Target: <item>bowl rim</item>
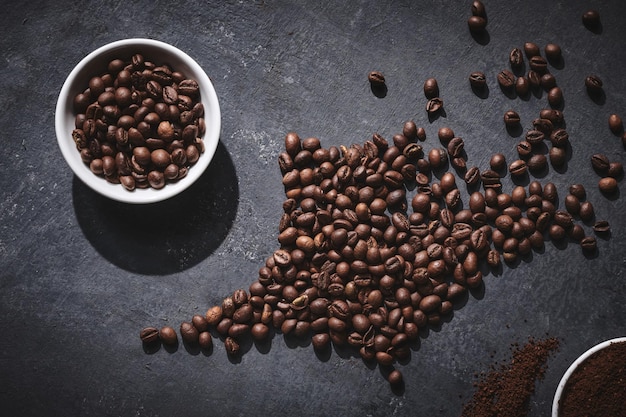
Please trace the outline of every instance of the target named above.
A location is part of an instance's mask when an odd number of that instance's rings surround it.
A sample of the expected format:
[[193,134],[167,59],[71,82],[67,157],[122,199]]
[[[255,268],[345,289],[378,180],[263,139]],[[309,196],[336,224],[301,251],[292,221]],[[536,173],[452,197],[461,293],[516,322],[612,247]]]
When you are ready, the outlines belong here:
[[[218,98],[212,82],[200,65],[186,53],[174,46],[162,41],[146,38],[129,38],[115,41],[102,45],[81,59],[73,68],[65,80],[59,94],[55,110],[55,130],[59,147],[66,162],[78,178],[91,189],[104,196],[123,203],[140,204],[156,203],[170,198],[180,193],[189,187],[204,173],[214,156],[219,142],[221,130],[221,113]],[[83,72],[93,61],[102,60],[101,56],[111,54],[115,51],[134,49],[141,53],[141,47],[164,51],[165,56],[169,56],[181,62],[191,70],[194,76],[186,75],[197,80],[201,90],[201,100],[205,108],[205,119],[208,121],[203,139],[205,148],[198,161],[189,170],[187,176],[158,190],[150,188],[128,191],[118,184],[111,184],[103,178],[92,173],[87,165],[83,163],[71,137],[71,129],[68,133],[68,110],[71,106],[77,78],[83,77]]]
[[561,379],[557,387],[553,400],[551,417],[559,417],[559,403],[564,389],[567,384],[569,378],[574,372],[584,361],[597,352],[615,343],[626,343],[626,337],[618,337],[603,341],[590,348],[578,357],[568,368]]

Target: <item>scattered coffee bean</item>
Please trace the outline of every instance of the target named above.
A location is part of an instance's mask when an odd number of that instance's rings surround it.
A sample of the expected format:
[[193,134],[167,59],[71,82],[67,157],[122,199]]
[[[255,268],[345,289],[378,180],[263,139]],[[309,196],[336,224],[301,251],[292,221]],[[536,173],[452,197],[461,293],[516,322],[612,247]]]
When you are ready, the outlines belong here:
[[624,173],[623,164],[620,162],[609,162],[609,167],[607,171],[607,175],[610,177],[617,179],[622,177]]
[[520,160],[513,161],[509,166],[509,171],[512,176],[519,177],[525,175],[527,171],[527,167],[526,162],[520,159]]
[[443,107],[443,100],[440,98],[436,97],[429,100],[428,101],[426,105],[426,110],[429,115],[431,115],[435,114],[440,111]]
[[476,89],[484,89],[486,86],[486,77],[484,73],[479,71],[474,71],[476,72],[472,72],[469,76],[469,80],[471,87],[475,88]]
[[549,90],[548,95],[549,96],[547,96],[549,104],[553,107],[557,107],[562,105],[563,101],[563,93],[560,87],[554,87]]
[[177,334],[173,327],[169,326],[163,326],[159,331],[159,337],[162,342],[167,345],[174,345],[177,343],[178,339]]
[[617,191],[618,187],[618,184],[616,179],[612,177],[606,177],[599,180],[598,186],[601,192],[608,195],[613,194]]
[[385,78],[382,72],[378,71],[371,71],[368,75],[368,79],[370,83],[373,87],[383,87],[385,84]]
[[491,169],[495,171],[499,171],[503,170],[506,166],[506,159],[503,153],[497,153],[493,155],[492,156],[490,160],[490,165]]
[[544,49],[545,55],[548,60],[552,62],[558,62],[560,61],[562,57],[562,53],[561,48],[559,45],[552,43],[548,43],[545,47]]
[[585,79],[585,86],[589,94],[597,94],[601,92],[603,88],[603,83],[601,79],[596,75],[591,74],[593,75],[588,75]]
[[150,344],[154,343],[159,340],[159,330],[153,327],[147,327],[143,329],[142,329],[140,333],[140,338],[142,342],[146,344]]
[[540,55],[540,49],[538,45],[532,42],[526,42],[524,45],[524,51],[526,55],[529,59],[533,57],[533,56],[537,56]]
[[580,245],[583,250],[584,251],[590,253],[595,252],[597,249],[597,239],[592,236],[587,236],[580,240]]
[[594,223],[593,228],[594,232],[598,234],[606,234],[610,232],[610,225],[608,221],[604,220],[601,220]]
[[425,97],[428,99],[433,99],[439,97],[439,89],[437,80],[434,78],[428,78],[424,83],[423,89],[424,91]]
[[471,12],[473,16],[477,16],[482,17],[486,19],[487,17],[486,13],[486,9],[482,1],[478,0],[474,0],[472,3],[471,8]]
[[567,160],[567,156],[565,148],[561,147],[553,146],[549,152],[549,159],[552,166],[556,168],[560,168],[564,166]]
[[519,126],[520,122],[520,117],[518,113],[513,110],[509,110],[505,112],[504,117],[504,122],[507,127],[514,127]]
[[182,322],[180,328],[180,333],[182,338],[185,343],[193,344],[198,342],[198,337],[199,333],[195,326],[190,322]]
[[522,50],[518,48],[513,48],[509,54],[509,62],[512,68],[517,69],[515,68],[519,68],[524,64],[524,60]]
[[554,75],[550,73],[546,73],[541,76],[540,80],[540,84],[543,89],[548,92],[553,88],[556,87],[556,79]]
[[543,171],[547,166],[547,157],[543,154],[536,154],[532,156],[526,163],[529,170],[533,173],[537,173]]
[[610,161],[606,155],[598,153],[591,156],[591,162],[593,169],[597,172],[602,175],[607,173],[610,165]]
[[497,78],[498,82],[502,89],[509,90],[511,90],[515,85],[516,76],[510,71],[508,70],[501,70],[503,71],[499,72]]
[[527,78],[523,76],[521,76],[516,79],[515,86],[515,91],[517,95],[522,97],[526,96],[529,92],[531,87],[531,85]]
[[531,69],[541,75],[545,74],[547,70],[547,62],[544,58],[539,55],[534,55],[536,56],[532,56],[529,60],[529,65]]
[[623,131],[623,123],[621,117],[616,114],[611,114],[608,119],[609,129],[616,135],[620,135]]
[[600,25],[600,15],[598,11],[596,10],[587,10],[589,11],[584,12],[582,16],[582,19],[583,25],[589,29],[597,29]]
[[470,16],[468,19],[468,25],[471,32],[478,33],[483,32],[486,28],[487,24],[487,20],[483,17],[479,16]]

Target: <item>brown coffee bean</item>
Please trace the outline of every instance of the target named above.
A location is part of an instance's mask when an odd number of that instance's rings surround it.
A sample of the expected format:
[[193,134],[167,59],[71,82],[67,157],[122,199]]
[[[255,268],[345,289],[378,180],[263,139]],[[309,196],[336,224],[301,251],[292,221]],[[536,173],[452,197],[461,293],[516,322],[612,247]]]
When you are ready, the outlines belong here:
[[584,26],[591,30],[596,30],[600,25],[600,15],[598,11],[596,10],[589,10],[585,12],[584,12],[582,16],[582,21]]
[[385,85],[385,78],[382,72],[378,71],[371,71],[368,75],[368,79],[370,83],[373,87],[381,87]]
[[159,337],[162,342],[167,345],[175,345],[178,341],[177,333],[176,332],[173,327],[169,326],[163,326],[159,331]]
[[520,117],[518,113],[513,110],[509,110],[505,112],[504,117],[504,122],[507,127],[515,127],[519,125],[520,121]]
[[527,165],[528,169],[533,173],[537,173],[543,171],[547,166],[547,159],[545,155],[541,154],[535,154],[528,160]]
[[572,194],[568,194],[565,198],[564,203],[566,209],[569,213],[573,215],[577,215],[580,213],[581,205],[580,200],[576,196]]
[[618,189],[618,183],[616,179],[612,177],[606,177],[599,180],[598,186],[601,192],[608,195],[609,194],[614,194]]
[[624,128],[623,127],[623,122],[621,118],[621,117],[616,114],[611,114],[608,120],[609,128],[614,135],[618,135],[622,134]]
[[153,327],[147,327],[143,329],[142,329],[140,333],[140,338],[143,343],[147,344],[151,344],[157,342],[159,339],[159,331],[157,328]]
[[502,71],[498,73],[497,78],[498,83],[502,89],[507,90],[511,90],[515,85],[516,76],[510,71],[508,70],[502,70]]
[[468,26],[471,32],[478,33],[479,33],[483,32],[486,28],[487,24],[487,20],[484,18],[480,16],[472,16],[468,18]]
[[526,163],[522,160],[517,160],[512,162],[509,166],[509,171],[512,176],[519,177],[525,175],[527,171],[527,167]]
[[527,42],[523,45],[526,56],[529,58],[540,55],[540,49],[538,45],[532,42]]
[[548,96],[547,96],[549,104],[553,107],[557,107],[562,105],[563,99],[563,93],[560,87],[552,87],[548,92]]
[[610,232],[610,225],[608,221],[604,220],[600,220],[595,223],[594,222],[593,229],[596,234],[605,234]]
[[524,62],[523,54],[521,49],[517,48],[514,48],[510,51],[509,56],[509,62],[512,68],[518,68],[522,66]]
[[471,87],[476,89],[481,90],[485,88],[487,83],[486,81],[486,77],[484,73],[480,71],[474,71],[476,72],[472,72],[469,76],[469,80]]
[[585,187],[581,184],[574,184],[569,187],[569,193],[573,195],[579,199],[579,200],[583,200],[586,199],[586,192]]
[[480,180],[480,172],[478,167],[475,166],[468,169],[464,176],[464,181],[469,185],[473,185],[477,184]]
[[620,162],[609,162],[609,167],[607,171],[607,176],[612,177],[617,179],[622,177],[624,173],[623,164]]
[[601,79],[596,75],[591,74],[586,77],[584,82],[587,90],[589,94],[597,94],[601,92],[602,91],[603,83]]
[[497,153],[493,155],[492,155],[490,159],[490,165],[491,169],[495,171],[499,171],[503,170],[506,166],[506,159],[503,153]]
[[440,97],[437,97],[429,99],[426,105],[426,110],[429,115],[432,115],[440,111],[443,107],[443,101]]
[[437,80],[434,78],[429,78],[424,82],[423,89],[426,98],[429,99],[433,99],[437,97],[439,97],[439,89]]
[[185,343],[193,344],[198,342],[198,337],[199,333],[195,326],[190,322],[183,322],[180,326],[180,333],[182,338]]
[[592,236],[586,236],[588,237],[584,237],[580,242],[580,245],[583,250],[584,251],[588,253],[595,252],[597,249],[597,240]]
[[545,55],[548,60],[552,62],[558,62],[560,61],[562,57],[562,53],[561,48],[559,45],[552,43],[548,43],[544,48]]
[[608,171],[610,165],[610,161],[606,155],[600,153],[596,153],[591,156],[591,162],[593,169],[597,172],[601,174],[606,174]]

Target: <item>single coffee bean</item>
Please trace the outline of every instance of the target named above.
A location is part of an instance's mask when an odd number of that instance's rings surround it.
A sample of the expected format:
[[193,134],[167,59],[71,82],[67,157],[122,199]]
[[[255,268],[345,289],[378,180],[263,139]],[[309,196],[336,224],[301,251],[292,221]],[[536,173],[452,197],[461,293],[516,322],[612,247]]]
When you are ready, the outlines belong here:
[[610,232],[610,225],[608,221],[604,220],[600,220],[595,223],[594,222],[593,229],[596,234],[605,234]]
[[548,100],[549,104],[553,107],[556,107],[561,105],[563,101],[563,93],[560,87],[554,87],[548,91]]
[[570,194],[574,195],[576,197],[580,200],[582,200],[586,199],[586,191],[583,185],[581,184],[571,184],[568,190]]
[[509,166],[509,171],[512,176],[519,177],[525,175],[527,171],[527,167],[526,162],[520,159],[520,160],[513,161]]
[[540,84],[543,89],[548,92],[553,88],[556,87],[556,79],[554,75],[550,73],[546,73],[541,76],[540,80]]
[[549,119],[537,118],[539,119],[534,119],[532,123],[535,130],[538,130],[547,136],[551,134],[553,129],[553,125],[551,121]]
[[545,135],[542,131],[536,129],[532,129],[527,132],[525,136],[525,140],[532,145],[536,145],[541,143],[544,141]]
[[610,131],[616,135],[617,135],[621,134],[623,130],[623,123],[621,117],[616,114],[610,114],[608,121]]
[[530,87],[535,89],[541,86],[541,78],[540,74],[536,71],[531,69],[532,70],[529,70],[526,78],[528,79],[530,86]]
[[617,179],[622,177],[624,173],[623,164],[620,162],[610,162],[607,174],[610,177],[612,177]]
[[398,387],[402,385],[403,383],[403,377],[401,371],[400,371],[396,369],[392,371],[391,371],[388,376],[388,380],[389,384],[393,387]]
[[418,140],[422,141],[426,140],[426,133],[424,128],[422,127],[418,127],[416,132],[416,136]]
[[464,148],[464,142],[462,138],[457,137],[453,138],[452,138],[448,144],[447,149],[449,156],[455,158],[459,157],[463,154]]
[[447,127],[442,127],[438,129],[438,137],[440,141],[444,144],[448,144],[455,136],[454,132],[451,128]]
[[424,83],[423,88],[425,96],[428,99],[432,99],[438,97],[439,97],[439,89],[437,80],[434,78],[428,78]]
[[520,123],[520,117],[518,113],[513,110],[509,110],[504,113],[504,122],[507,127],[517,127]]
[[174,345],[178,342],[177,334],[173,327],[169,326],[163,326],[159,331],[159,337],[162,342],[167,345]]
[[527,78],[523,76],[521,76],[516,79],[515,86],[515,90],[518,96],[522,96],[523,97],[527,95],[529,93],[531,85]]
[[549,182],[544,185],[543,189],[542,194],[543,199],[553,204],[556,204],[558,199],[558,192],[555,184],[551,182]]
[[512,89],[515,85],[516,76],[510,71],[508,70],[503,70],[498,73],[497,78],[498,82],[502,89],[507,90]]
[[184,342],[191,344],[198,342],[198,337],[199,333],[195,326],[190,322],[183,322],[180,326],[180,333],[182,338]]
[[234,356],[238,354],[240,350],[240,346],[235,339],[229,336],[225,338],[224,344],[226,351],[229,356]]
[[556,168],[560,168],[564,166],[567,160],[567,156],[565,148],[553,146],[549,152],[549,157],[551,165]]
[[596,10],[589,10],[585,12],[584,12],[582,16],[582,21],[584,26],[589,29],[593,30],[597,29],[600,25],[600,15],[598,11]]
[[484,73],[480,71],[474,71],[476,72],[472,72],[469,76],[469,81],[472,88],[479,89],[484,89],[486,85],[486,77]]
[[591,162],[593,169],[597,172],[601,174],[605,174],[608,170],[610,165],[610,161],[606,155],[599,153],[591,155]]
[[573,215],[578,215],[580,211],[581,205],[580,200],[574,195],[570,193],[570,194],[566,195],[564,202],[565,207],[568,212]]
[[504,169],[506,166],[506,159],[503,153],[497,153],[493,155],[492,155],[489,163],[492,170],[496,171],[500,171]]
[[569,141],[569,133],[564,129],[560,128],[555,130],[550,134],[550,140],[554,147],[565,147]]
[[408,121],[404,123],[403,128],[403,135],[411,140],[415,140],[417,137],[417,127],[414,121]]
[[563,114],[560,110],[554,109],[542,109],[540,112],[540,118],[546,119],[550,120],[553,124],[554,126],[558,126],[562,124],[564,120]]
[[543,154],[535,154],[528,160],[527,165],[528,169],[532,172],[535,173],[543,171],[546,168],[547,164],[547,159],[545,155]]
[[519,142],[516,148],[519,156],[521,157],[519,158],[525,158],[531,155],[532,153],[532,144],[526,140],[524,141]]
[[597,94],[601,92],[603,88],[603,84],[602,80],[596,75],[592,74],[586,77],[584,83],[588,93],[593,94]]
[[201,349],[208,350],[212,348],[213,344],[212,337],[210,333],[211,332],[205,331],[198,334],[198,345],[199,345]]
[[474,33],[478,33],[483,32],[486,28],[487,24],[487,20],[483,17],[479,16],[471,16],[468,18],[468,22],[469,30]]
[[562,51],[560,46],[556,44],[552,43],[548,43],[544,48],[545,55],[548,60],[554,62],[559,62],[562,57]]
[[474,16],[478,16],[482,17],[486,19],[487,18],[486,13],[486,9],[482,1],[478,0],[474,0],[472,3],[471,8],[471,14]]
[[146,344],[150,344],[154,343],[159,340],[159,331],[157,328],[153,327],[147,327],[143,329],[142,329],[140,333],[140,338],[142,342]]
[[474,166],[470,168],[469,168],[465,174],[464,177],[464,181],[469,185],[473,185],[477,184],[480,180],[480,172],[478,167]]
[[540,55],[540,49],[538,45],[532,42],[526,42],[524,45],[524,50],[526,55],[529,59],[533,57],[533,56],[537,56]]
[[580,245],[583,250],[584,251],[588,253],[595,252],[597,249],[597,240],[592,236],[586,236],[588,237],[584,237],[580,242]]
[[591,202],[587,201],[583,201],[580,206],[579,215],[582,221],[588,222],[592,221],[595,215],[595,211],[593,206]]
[[517,48],[513,48],[509,54],[509,62],[512,68],[518,68],[522,66],[524,62],[523,54],[521,49]]
[[385,85],[385,78],[382,72],[378,71],[371,71],[368,75],[368,79],[370,83],[373,87],[381,87]]
[[544,74],[547,70],[547,63],[545,59],[539,55],[534,55],[536,56],[532,56],[529,60],[529,65],[531,69],[535,71],[539,74]]
[[616,179],[612,177],[606,177],[599,180],[598,186],[601,192],[605,194],[612,194],[616,192],[618,188],[618,184]]
[[429,115],[432,115],[436,113],[443,108],[443,101],[441,98],[435,97],[436,98],[429,99],[426,105],[426,110]]

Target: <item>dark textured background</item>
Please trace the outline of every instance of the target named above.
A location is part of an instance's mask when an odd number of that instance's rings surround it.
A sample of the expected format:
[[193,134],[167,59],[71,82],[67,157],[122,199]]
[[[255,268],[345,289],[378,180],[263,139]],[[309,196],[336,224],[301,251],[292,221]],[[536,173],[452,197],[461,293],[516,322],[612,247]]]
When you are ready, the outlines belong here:
[[[305,1],[272,0],[218,2],[182,1],[50,1],[4,2],[0,16],[0,191],[0,408],[11,415],[33,416],[310,415],[377,416],[457,416],[473,392],[474,373],[486,370],[493,361],[509,357],[509,344],[548,334],[563,338],[561,350],[549,361],[549,368],[530,403],[530,416],[548,416],[556,385],[569,364],[587,348],[603,340],[625,335],[624,196],[608,199],[599,194],[588,157],[597,149],[624,163],[623,145],[607,128],[607,117],[614,112],[626,118],[625,1],[485,1],[489,16],[488,37],[475,39],[466,28],[471,1]],[[505,98],[495,82],[496,73],[507,66],[508,51],[528,41],[561,44],[564,67],[551,69],[565,94],[565,113],[573,150],[566,172],[549,171],[540,181],[554,181],[562,199],[570,183],[584,183],[599,218],[611,220],[612,237],[599,240],[598,256],[585,258],[577,244],[546,244],[545,250],[485,278],[485,291],[473,296],[442,327],[423,334],[409,361],[396,365],[405,375],[405,392],[393,394],[378,367],[367,366],[349,351],[336,351],[319,358],[310,346],[276,334],[266,345],[245,344],[242,358],[230,361],[219,341],[210,355],[180,346],[173,351],[145,352],[137,335],[144,325],[178,325],[239,288],[248,288],[267,256],[277,248],[277,224],[284,196],[276,160],[287,131],[320,138],[324,146],[364,142],[376,131],[389,139],[410,118],[427,130],[426,150],[438,145],[437,128],[448,125],[465,140],[469,164],[486,168],[489,155],[498,150],[513,159],[518,138],[505,131],[501,115],[511,107],[521,113],[524,130],[547,104],[545,95],[524,100]],[[72,175],[55,143],[54,110],[58,93],[66,76],[81,58],[104,43],[128,37],[150,37],[176,45],[197,60],[213,80],[223,112],[221,142],[214,160],[201,181],[178,198],[155,206],[137,207],[111,202],[95,194]],[[430,122],[424,110],[423,81],[437,76],[446,114]],[[584,92],[583,78],[592,71],[604,79],[606,98],[596,104]],[[476,69],[488,74],[489,95],[481,99],[470,90],[466,76]],[[388,79],[388,94],[382,99],[371,94],[366,73],[381,70]],[[581,13],[595,7],[602,13],[602,33],[592,33],[581,25]],[[512,189],[507,175],[504,190]]]

